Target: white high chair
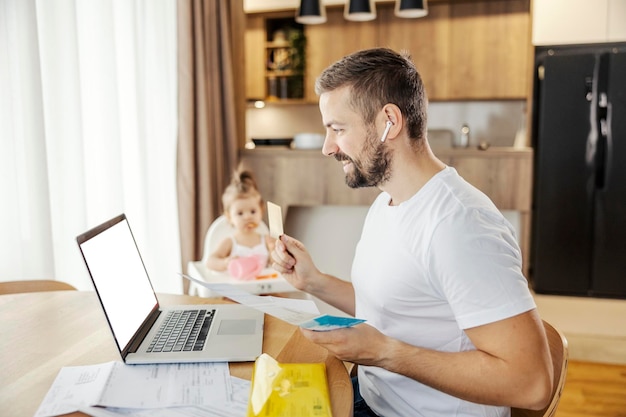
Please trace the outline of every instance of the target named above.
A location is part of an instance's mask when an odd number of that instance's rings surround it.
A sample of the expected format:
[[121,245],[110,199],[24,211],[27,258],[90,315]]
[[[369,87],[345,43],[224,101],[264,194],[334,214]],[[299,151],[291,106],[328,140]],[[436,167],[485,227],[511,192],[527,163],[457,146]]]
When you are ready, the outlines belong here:
[[[229,283],[235,285],[239,288],[254,294],[282,292],[296,291],[297,290],[279,275],[275,278],[246,281],[237,280],[233,278],[226,272],[221,272],[213,271],[207,268],[206,263],[210,255],[223,240],[234,234],[235,230],[224,215],[220,215],[210,226],[205,236],[202,259],[198,261],[189,261],[187,271],[190,276],[208,282],[218,283],[223,282]],[[194,282],[190,282],[189,291],[189,295],[197,295],[203,297],[217,297],[220,295]],[[256,231],[261,234],[269,235],[269,230],[265,222],[261,222]],[[267,269],[261,274],[270,275],[276,273],[273,269]]]

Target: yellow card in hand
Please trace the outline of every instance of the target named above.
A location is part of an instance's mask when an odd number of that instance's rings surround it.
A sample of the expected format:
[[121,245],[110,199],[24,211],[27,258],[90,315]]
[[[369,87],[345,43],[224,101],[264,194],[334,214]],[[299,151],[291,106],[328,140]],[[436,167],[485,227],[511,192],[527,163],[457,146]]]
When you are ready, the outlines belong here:
[[267,204],[268,211],[269,229],[269,233],[272,238],[278,239],[283,233],[283,224],[282,211],[280,206],[268,201]]

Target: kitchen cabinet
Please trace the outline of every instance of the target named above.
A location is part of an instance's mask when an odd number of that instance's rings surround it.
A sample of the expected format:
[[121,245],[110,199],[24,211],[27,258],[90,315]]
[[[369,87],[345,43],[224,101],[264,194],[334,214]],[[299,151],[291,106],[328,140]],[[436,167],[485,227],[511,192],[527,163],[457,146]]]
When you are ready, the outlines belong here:
[[285,100],[292,99],[303,99],[304,93],[304,61],[305,57],[304,52],[305,37],[302,25],[295,23],[293,17],[271,17],[255,15],[247,17],[247,28],[244,39],[246,54],[245,76],[246,95],[247,99]]
[[530,43],[531,33],[531,21],[529,11],[529,2],[524,0],[492,1],[453,4],[450,8],[450,45],[448,67],[448,87],[443,99],[522,99],[527,97],[529,90],[532,52]]
[[532,43],[536,45],[556,45],[597,43],[626,41],[626,0],[533,0],[533,20]]
[[608,22],[607,31],[607,41],[609,42],[626,41],[626,0],[609,0],[607,18]]
[[[380,192],[377,188],[351,189],[345,185],[342,167],[335,159],[322,155],[320,150],[297,150],[284,147],[259,148],[240,150],[240,162],[255,173],[260,191],[265,199],[285,207],[292,205],[370,205]],[[459,174],[490,197],[499,210],[514,210],[520,213],[520,243],[524,259],[524,271],[527,271],[527,256],[529,249],[533,154],[532,149],[490,148],[485,151],[474,149],[443,148],[435,151],[436,155],[445,163],[456,168]]]
[[[430,6],[428,18],[418,19],[400,19],[393,16],[393,7],[383,7],[379,5],[377,9],[377,19],[369,22],[349,22],[344,19],[341,9],[327,9],[327,24],[306,27],[308,43],[307,53],[309,64],[306,71],[312,75],[320,74],[328,65],[357,50],[380,46],[386,46],[398,51],[403,50],[409,51],[422,77],[431,100],[446,96],[449,76],[448,60],[449,56],[449,20],[449,5]],[[314,83],[307,83],[306,97],[315,100]],[[332,44],[332,48],[327,47]]]
[[246,15],[246,27],[244,37],[245,59],[244,69],[245,71],[245,85],[246,97],[249,99],[263,99],[266,97],[265,68],[265,45],[267,36],[265,26],[265,17],[261,15]]
[[[366,22],[347,22],[343,16],[343,7],[327,7],[327,22],[322,25],[305,25],[305,35],[307,39],[305,81],[305,101],[316,102],[317,98],[314,91],[314,79],[324,68],[347,54],[361,49],[382,46],[409,51],[423,78],[430,100],[524,99],[528,96],[532,53],[530,42],[530,0],[485,0],[465,2],[430,2],[428,16],[420,19],[402,19],[394,16],[394,3],[377,3],[377,19]],[[284,12],[252,14],[247,14],[250,30],[246,37],[246,82],[249,98],[266,97],[262,70],[263,66],[259,67],[260,54],[258,36],[266,36],[258,30],[264,18],[293,16],[293,10]]]

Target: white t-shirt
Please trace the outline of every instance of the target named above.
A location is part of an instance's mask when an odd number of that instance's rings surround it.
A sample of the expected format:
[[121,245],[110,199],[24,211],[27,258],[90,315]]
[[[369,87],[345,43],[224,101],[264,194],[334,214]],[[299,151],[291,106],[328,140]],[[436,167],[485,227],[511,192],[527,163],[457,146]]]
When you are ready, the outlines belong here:
[[[397,206],[389,206],[390,196],[382,192],[369,210],[356,251],[352,271],[356,300],[356,315],[387,335],[413,345],[448,352],[466,351],[475,349],[463,330],[514,316],[536,307],[521,268],[521,255],[512,227],[486,196],[461,178],[453,168],[447,167],[436,175],[409,200]],[[408,378],[377,367],[359,366],[359,382],[361,394],[372,409],[380,415],[387,417],[428,416],[509,416],[510,408],[479,405],[453,397]]]

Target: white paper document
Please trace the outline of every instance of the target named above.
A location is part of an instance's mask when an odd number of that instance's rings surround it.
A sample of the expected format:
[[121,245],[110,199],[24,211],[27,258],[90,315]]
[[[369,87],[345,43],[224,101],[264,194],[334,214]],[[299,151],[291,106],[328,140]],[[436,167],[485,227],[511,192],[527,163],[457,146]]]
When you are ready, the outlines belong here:
[[81,408],[81,411],[94,417],[245,417],[247,412],[247,407],[251,383],[246,380],[231,376],[231,382],[232,392],[229,399],[226,403],[215,403],[210,406],[189,406],[154,409],[107,408],[93,407]]
[[347,317],[340,317],[328,315],[321,315],[315,304],[312,300],[292,299],[268,296],[260,296],[248,293],[230,284],[224,283],[209,283],[189,276],[184,274],[180,275],[221,295],[239,303],[258,310],[294,325],[304,328],[317,331],[326,331],[341,328],[350,327],[365,321],[366,320]]
[[227,403],[232,395],[231,379],[227,362],[209,363],[138,365],[128,365],[117,361],[95,365],[67,367],[62,368],[34,417],[54,416],[76,411],[91,406],[130,408],[158,408],[194,405],[202,406]]

